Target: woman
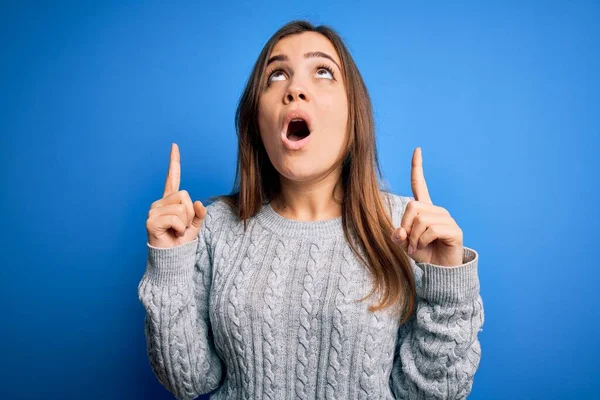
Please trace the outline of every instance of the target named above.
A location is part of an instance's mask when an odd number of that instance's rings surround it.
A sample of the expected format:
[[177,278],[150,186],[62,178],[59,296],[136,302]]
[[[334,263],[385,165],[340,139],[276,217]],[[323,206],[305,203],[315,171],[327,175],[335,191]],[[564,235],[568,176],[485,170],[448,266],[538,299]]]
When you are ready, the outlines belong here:
[[463,399],[469,394],[480,359],[479,334],[484,318],[477,271],[477,252],[462,245],[463,233],[446,209],[432,204],[423,175],[420,147],[413,154],[412,177],[413,198],[396,195],[380,189],[371,104],[359,71],[340,37],[330,28],[296,20],[282,27],[265,45],[253,69],[236,114],[239,145],[236,185],[231,195],[217,197],[206,207],[180,188],[180,155],[174,143],[163,197],[152,204],[147,220],[148,254],[147,269],[138,287],[139,297],[147,312],[145,329],[151,366],[160,382],[179,399],[191,399],[211,391],[212,399]]

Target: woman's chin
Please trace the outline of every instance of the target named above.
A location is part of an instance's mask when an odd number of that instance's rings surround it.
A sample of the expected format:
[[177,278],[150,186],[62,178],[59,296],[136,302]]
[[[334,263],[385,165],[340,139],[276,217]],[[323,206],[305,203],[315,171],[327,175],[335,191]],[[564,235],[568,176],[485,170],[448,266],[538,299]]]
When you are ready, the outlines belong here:
[[289,166],[280,171],[280,174],[288,180],[298,182],[304,182],[312,180],[318,177],[320,174],[318,170],[315,170],[314,166],[310,163],[302,162],[295,162],[294,165]]

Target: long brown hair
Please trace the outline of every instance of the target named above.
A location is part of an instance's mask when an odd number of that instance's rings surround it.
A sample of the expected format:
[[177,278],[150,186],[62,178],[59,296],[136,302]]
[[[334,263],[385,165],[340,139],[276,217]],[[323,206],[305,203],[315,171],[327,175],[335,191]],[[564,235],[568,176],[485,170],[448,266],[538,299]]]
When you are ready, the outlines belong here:
[[[415,281],[408,256],[402,248],[390,240],[394,228],[391,219],[384,207],[379,181],[382,176],[377,154],[372,106],[369,94],[361,76],[342,38],[330,27],[322,25],[316,27],[306,21],[292,21],[280,28],[266,43],[256,61],[236,110],[235,121],[238,139],[238,159],[234,187],[231,194],[211,197],[209,201],[220,199],[226,202],[244,223],[244,230],[247,226],[247,220],[257,214],[261,207],[279,194],[280,188],[279,174],[270,161],[260,137],[257,115],[266,61],[276,43],[286,36],[309,31],[322,34],[332,43],[340,58],[349,107],[348,139],[342,163],[340,182],[343,188],[342,215],[344,234],[353,252],[371,272],[374,279],[373,290],[362,301],[378,289],[382,295],[381,303],[376,306],[369,305],[369,311],[379,310],[395,304],[400,306],[399,320],[402,324],[413,314],[415,306]],[[366,258],[360,254],[353,240],[356,240]]]

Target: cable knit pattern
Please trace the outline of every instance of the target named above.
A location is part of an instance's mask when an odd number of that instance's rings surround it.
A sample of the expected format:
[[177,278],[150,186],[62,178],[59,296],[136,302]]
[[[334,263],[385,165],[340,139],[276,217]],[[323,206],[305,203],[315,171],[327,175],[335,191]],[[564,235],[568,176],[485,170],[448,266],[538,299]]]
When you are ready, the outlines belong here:
[[244,306],[241,297],[245,295],[244,290],[244,284],[246,279],[246,275],[249,274],[251,269],[255,268],[255,261],[257,253],[265,250],[264,245],[266,237],[259,235],[250,235],[249,244],[247,248],[246,257],[242,260],[239,272],[235,277],[230,294],[231,300],[228,304],[228,316],[232,323],[231,328],[232,337],[235,343],[235,351],[240,370],[240,373],[244,382],[243,388],[243,399],[252,399],[252,388],[250,384],[251,377],[253,373],[253,364],[249,361],[253,359],[252,353],[253,349],[244,345],[244,340],[242,336],[246,330],[242,327],[242,310]]
[[[214,400],[235,399],[464,399],[470,394],[481,356],[478,335],[484,322],[483,305],[479,290],[478,253],[465,246],[462,265],[451,267],[412,262],[417,288],[417,309],[408,322],[400,326],[397,322],[400,311],[397,307],[375,312],[368,312],[368,305],[378,303],[377,293],[361,302],[355,301],[369,293],[372,277],[352,252],[344,237],[341,217],[324,221],[295,221],[279,216],[268,203],[249,222],[247,231],[223,201],[207,205],[207,214],[196,240],[168,249],[149,247],[146,270],[138,286],[138,295],[146,311],[144,329],[150,366],[160,383],[178,399],[193,399],[208,392]],[[381,192],[390,200],[390,212],[394,226],[398,226],[410,197]]]
[[350,351],[349,347],[350,335],[348,331],[350,328],[350,317],[344,304],[351,298],[350,288],[351,272],[349,268],[349,256],[351,258],[350,247],[343,250],[338,283],[337,287],[338,293],[335,300],[335,309],[333,312],[333,320],[331,336],[331,344],[329,362],[327,373],[327,378],[326,399],[344,399],[348,397],[345,389],[349,359],[346,355]]
[[296,394],[298,399],[306,399],[313,398],[314,394],[309,395],[307,386],[310,384],[309,378],[316,367],[316,353],[314,350],[318,343],[315,328],[316,322],[316,315],[313,311],[319,308],[320,289],[317,284],[320,281],[317,276],[317,264],[319,248],[317,244],[311,243],[309,250],[309,258],[306,273],[303,280],[303,291],[301,297],[300,318],[300,327],[298,335],[299,339],[297,373],[298,381],[296,385]]
[[264,373],[265,377],[264,384],[264,397],[270,399],[275,399],[274,395],[276,382],[275,377],[275,362],[277,349],[276,344],[276,320],[281,316],[282,295],[277,291],[283,283],[283,270],[282,260],[285,259],[285,242],[280,240],[277,244],[275,258],[271,265],[271,269],[267,278],[267,283],[265,292],[263,332],[263,336],[265,340],[263,344],[264,364]]

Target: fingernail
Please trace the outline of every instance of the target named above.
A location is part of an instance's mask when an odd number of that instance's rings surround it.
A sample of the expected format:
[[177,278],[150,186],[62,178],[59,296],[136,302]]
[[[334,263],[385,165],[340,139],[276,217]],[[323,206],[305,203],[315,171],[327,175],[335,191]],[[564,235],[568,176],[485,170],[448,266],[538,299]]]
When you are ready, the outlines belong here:
[[408,254],[412,255],[414,251],[414,249],[412,245],[409,245],[408,248]]

